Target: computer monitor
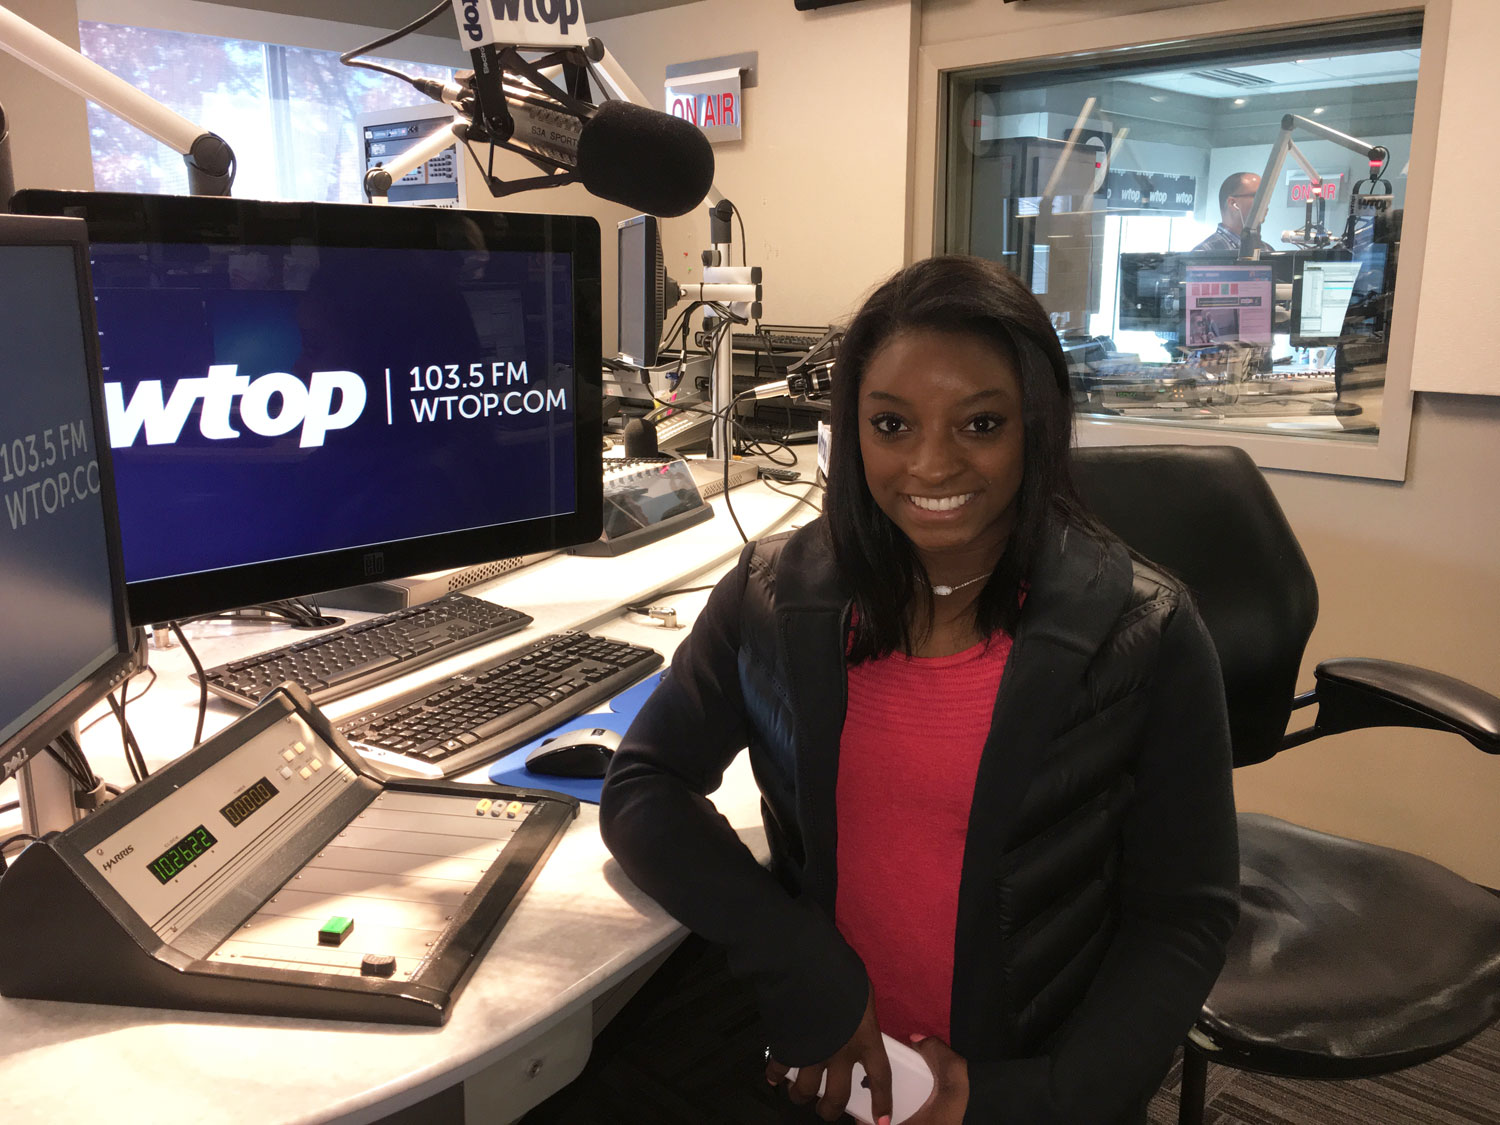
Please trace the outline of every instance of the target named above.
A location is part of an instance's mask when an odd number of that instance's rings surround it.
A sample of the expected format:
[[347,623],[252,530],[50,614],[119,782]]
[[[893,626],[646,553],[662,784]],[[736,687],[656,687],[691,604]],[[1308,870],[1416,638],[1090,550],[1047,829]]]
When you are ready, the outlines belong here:
[[660,338],[663,330],[665,311],[665,267],[658,220],[651,215],[639,215],[618,223],[618,348],[621,361],[639,367],[652,367],[658,362]]
[[590,218],[332,204],[292,204],[213,198],[24,191],[15,198],[17,211],[78,215],[88,222],[130,615],[138,625],[583,543],[597,539],[602,525],[599,226]]
[[1238,261],[1235,253],[1190,253],[1126,252],[1119,256],[1119,329],[1123,331],[1151,331],[1175,340],[1182,337],[1187,319],[1185,277],[1187,267],[1232,266]]
[[1317,347],[1337,344],[1346,333],[1345,323],[1364,264],[1345,255],[1341,259],[1331,260],[1308,257],[1299,263],[1293,282],[1293,317],[1291,342],[1294,347]]
[[[360,136],[363,165],[361,172],[361,192],[364,174],[373,168],[385,165],[415,144],[442,130],[450,130],[454,120],[453,110],[445,104],[372,111],[359,115],[355,124]],[[464,156],[456,141],[392,184],[387,197],[389,204],[462,209],[468,205],[463,169]]]
[[1228,343],[1255,344],[1267,347],[1272,343],[1274,315],[1274,278],[1272,265],[1253,262],[1242,262],[1226,265],[1195,264],[1190,262],[1184,267],[1185,343],[1188,348],[1210,347]]
[[108,443],[105,430],[84,224],[75,220],[0,216],[0,431],[0,576],[0,777],[7,780],[125,677],[132,664]]

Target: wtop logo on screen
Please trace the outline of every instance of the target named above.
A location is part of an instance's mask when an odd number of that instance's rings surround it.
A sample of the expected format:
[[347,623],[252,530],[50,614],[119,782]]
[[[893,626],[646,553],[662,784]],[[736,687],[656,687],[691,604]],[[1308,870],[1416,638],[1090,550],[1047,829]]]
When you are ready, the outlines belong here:
[[515,22],[524,21],[533,24],[556,25],[559,33],[566,37],[570,25],[578,22],[580,18],[579,0],[461,0],[460,21],[462,28],[471,41],[478,42],[483,39],[483,30],[480,20],[479,2],[491,2],[494,20]]
[[300,428],[299,445],[304,448],[321,447],[328,432],[346,428],[358,420],[366,403],[366,386],[358,374],[348,371],[321,371],[312,373],[307,383],[288,373],[270,372],[255,378],[237,374],[237,364],[210,365],[207,376],[178,379],[169,396],[164,396],[162,380],[141,380],[127,404],[121,383],[106,383],[104,388],[111,447],[131,447],[143,431],[147,445],[170,445],[177,441],[196,404],[202,402],[198,426],[203,437],[218,440],[240,437],[232,410],[238,400],[238,422],[254,434],[277,438]]

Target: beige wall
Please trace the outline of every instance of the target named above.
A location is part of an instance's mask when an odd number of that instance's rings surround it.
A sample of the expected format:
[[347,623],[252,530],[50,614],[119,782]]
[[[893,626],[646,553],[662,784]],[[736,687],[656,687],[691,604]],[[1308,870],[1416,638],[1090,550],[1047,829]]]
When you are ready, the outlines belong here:
[[[744,92],[745,124],[741,141],[715,144],[716,186],[743,214],[751,263],[763,266],[765,281],[764,318],[769,322],[818,325],[845,315],[869,286],[904,263],[907,141],[914,25],[912,0],[876,0],[810,13],[797,12],[790,0],[701,0],[697,3],[590,25],[657,108],[664,108],[663,88],[666,65],[749,51],[758,53],[758,85]],[[700,276],[699,253],[708,246],[708,222],[701,213],[665,222],[664,239],[668,272],[680,281]]]
[[[16,188],[92,189],[93,177],[88,140],[86,102],[6,53],[0,51],[0,102],[9,124]],[[77,14],[73,0],[5,0],[5,8],[76,49],[79,43]]]

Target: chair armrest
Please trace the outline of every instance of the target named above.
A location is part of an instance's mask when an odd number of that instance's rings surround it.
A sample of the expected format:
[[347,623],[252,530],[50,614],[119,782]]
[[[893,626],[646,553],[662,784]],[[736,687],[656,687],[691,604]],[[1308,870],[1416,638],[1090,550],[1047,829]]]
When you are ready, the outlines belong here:
[[1370,727],[1395,726],[1437,729],[1460,735],[1483,752],[1500,755],[1500,698],[1455,678],[1423,668],[1384,660],[1355,658],[1325,660],[1316,667],[1316,697],[1319,707],[1314,727],[1315,736]]

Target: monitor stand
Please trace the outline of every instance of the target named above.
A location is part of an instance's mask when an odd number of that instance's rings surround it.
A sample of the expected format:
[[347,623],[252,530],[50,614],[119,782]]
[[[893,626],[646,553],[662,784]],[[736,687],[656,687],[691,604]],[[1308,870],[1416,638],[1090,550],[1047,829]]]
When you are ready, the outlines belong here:
[[74,802],[74,785],[66,770],[46,751],[36,754],[16,772],[22,818],[22,830],[39,838],[50,832],[64,831],[84,815]]
[[428,573],[400,579],[384,580],[325,592],[310,599],[321,606],[384,613],[406,608],[495,579],[554,555],[555,550],[501,559],[468,567]]

